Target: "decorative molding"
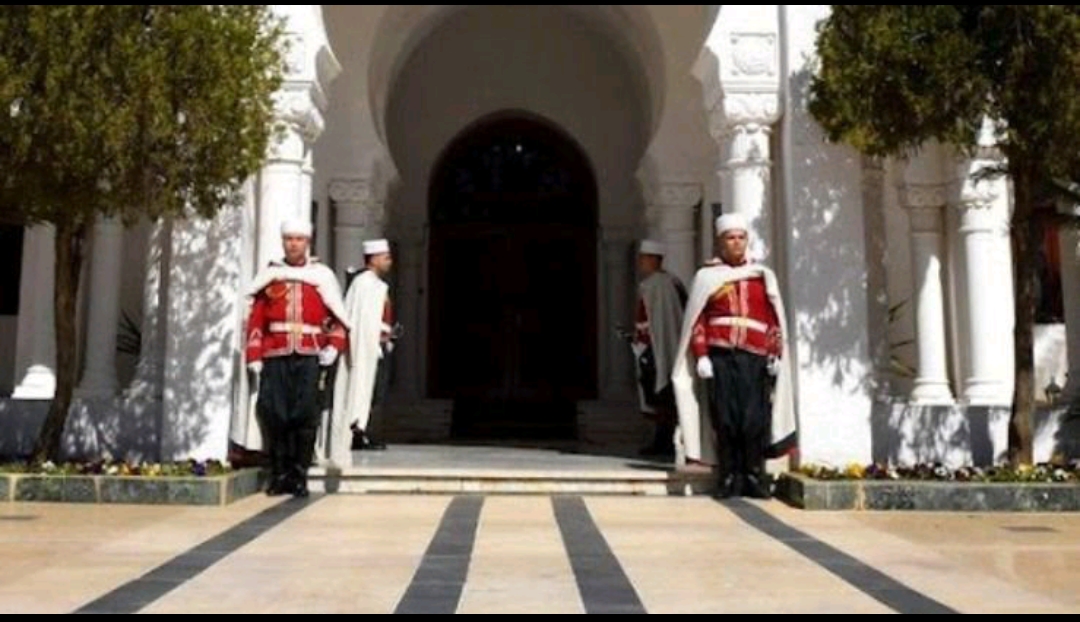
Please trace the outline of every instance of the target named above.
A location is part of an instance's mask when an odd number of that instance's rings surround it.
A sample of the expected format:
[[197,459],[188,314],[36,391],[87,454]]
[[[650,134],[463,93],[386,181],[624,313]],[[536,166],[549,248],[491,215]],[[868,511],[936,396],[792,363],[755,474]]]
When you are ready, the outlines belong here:
[[683,207],[688,208],[696,205],[703,195],[703,187],[700,182],[690,181],[669,181],[649,182],[641,175],[642,192],[648,208],[676,208]]
[[917,184],[907,183],[900,186],[901,205],[909,209],[932,208],[939,208],[949,204],[949,184]]
[[656,195],[656,203],[663,206],[682,207],[691,207],[701,200],[703,193],[703,189],[701,184],[696,182],[662,182],[659,186],[659,190]]
[[733,93],[728,91],[724,98],[724,112],[730,125],[756,124],[770,125],[779,119],[779,93],[766,91]]
[[275,109],[277,117],[290,124],[303,138],[309,144],[314,142],[321,134],[325,128],[325,124],[322,114],[313,100],[309,88],[299,89],[288,89],[279,91],[275,95]]
[[954,188],[953,205],[960,209],[990,209],[998,199],[1004,196],[1007,191],[1004,187],[1006,183],[1004,175],[996,175],[992,177],[976,180],[975,175],[986,168],[998,166],[998,162],[990,160],[965,160],[959,162],[957,166],[957,177],[952,184]]
[[775,77],[778,73],[778,59],[775,33],[730,33],[730,50],[731,70],[730,74],[734,77]]
[[332,179],[328,187],[328,195],[335,207],[335,224],[371,228],[385,224],[385,185],[375,176],[367,177],[341,177]]
[[758,132],[768,133],[772,124],[779,118],[779,96],[774,93],[741,93],[725,96],[721,108],[711,110],[708,114],[709,133],[717,142],[732,134],[746,134]]
[[380,200],[375,183],[369,178],[354,177],[356,178],[336,178],[331,180],[328,189],[329,198],[338,204],[345,205],[363,204]]

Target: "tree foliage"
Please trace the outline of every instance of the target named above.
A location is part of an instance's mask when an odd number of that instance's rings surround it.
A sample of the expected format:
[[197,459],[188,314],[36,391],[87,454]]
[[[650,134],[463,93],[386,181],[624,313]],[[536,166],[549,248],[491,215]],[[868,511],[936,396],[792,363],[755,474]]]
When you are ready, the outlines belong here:
[[1080,7],[1073,5],[856,5],[833,5],[830,16],[818,24],[817,42],[818,66],[809,88],[808,110],[824,129],[828,141],[849,144],[864,153],[880,156],[909,156],[932,138],[972,155],[978,146],[979,129],[987,118],[993,123],[996,145],[1003,157],[998,167],[986,170],[986,174],[1008,174],[1014,189],[1011,235],[1014,264],[1016,391],[1014,397],[1010,455],[1013,461],[1031,463],[1031,417],[1034,406],[1032,331],[1035,315],[1035,269],[1043,226],[1070,220],[1056,211],[1054,198],[1071,195],[1068,182],[1080,179]]
[[209,216],[240,199],[240,185],[261,167],[275,133],[274,95],[284,79],[284,27],[267,5],[8,5],[0,8],[0,210],[16,213],[28,224],[52,224],[56,231],[56,285],[57,391],[34,453],[35,460],[56,459],[75,377],[75,297],[89,231],[98,217],[113,216],[130,225],[144,218]]
[[262,164],[270,138],[274,112],[272,95],[282,80],[281,28],[265,5],[20,5],[0,8],[0,100],[7,110],[0,117],[0,206],[19,211],[31,222],[92,221],[97,215],[115,215],[130,223],[144,216],[180,215],[187,209],[208,217],[235,197],[240,184]]

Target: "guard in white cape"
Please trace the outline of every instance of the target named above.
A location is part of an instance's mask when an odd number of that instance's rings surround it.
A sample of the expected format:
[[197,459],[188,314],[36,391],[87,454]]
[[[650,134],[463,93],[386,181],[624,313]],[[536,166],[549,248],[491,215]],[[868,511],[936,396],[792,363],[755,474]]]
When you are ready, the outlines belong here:
[[392,267],[391,249],[386,239],[366,240],[363,245],[365,267],[349,284],[345,298],[346,312],[351,324],[349,351],[340,362],[335,379],[328,454],[330,463],[341,469],[351,465],[351,452],[354,448],[360,450],[385,449],[385,445],[373,436],[373,430],[380,422],[372,420],[372,411],[385,395],[386,378],[389,371],[389,357],[393,350],[396,336],[394,312],[389,293],[389,285],[384,279]]
[[676,276],[662,268],[666,245],[656,240],[647,239],[640,242],[638,256],[638,267],[641,278],[638,287],[638,295],[635,314],[635,328],[630,343],[636,361],[640,410],[654,423],[654,435],[651,443],[640,450],[641,455],[675,458],[674,442],[677,414],[671,375],[677,353],[679,333],[687,299],[687,289]]
[[765,265],[749,261],[746,253],[749,231],[745,217],[733,212],[716,219],[716,230],[721,256],[698,270],[692,282],[688,305],[684,315],[673,377],[679,420],[678,438],[686,463],[717,464],[719,473],[717,493],[722,497],[745,495],[764,499],[772,494],[765,460],[793,455],[797,442],[791,383],[792,373],[785,310],[775,273]]
[[246,328],[245,360],[257,387],[256,416],[266,437],[271,473],[267,491],[270,495],[290,493],[302,497],[308,495],[307,472],[312,462],[320,416],[319,378],[348,347],[347,335],[350,328],[337,278],[331,269],[308,254],[313,225],[305,219],[285,220],[280,226],[285,258],[272,261],[257,273],[248,291],[250,310]]

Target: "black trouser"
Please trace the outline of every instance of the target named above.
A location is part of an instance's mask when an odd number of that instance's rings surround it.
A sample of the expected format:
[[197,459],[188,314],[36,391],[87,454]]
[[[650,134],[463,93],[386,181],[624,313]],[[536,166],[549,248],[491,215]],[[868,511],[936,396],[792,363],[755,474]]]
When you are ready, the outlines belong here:
[[652,443],[650,449],[664,453],[674,453],[673,437],[677,419],[675,398],[672,384],[668,382],[658,393],[655,389],[655,384],[657,372],[653,349],[650,344],[638,358],[639,380],[645,403],[655,411],[651,416],[656,426]]
[[384,349],[383,356],[378,360],[372,394],[372,400],[366,429],[364,430],[368,438],[374,438],[381,441],[385,430],[384,413],[384,405],[389,387],[391,360],[392,353]]
[[317,356],[293,355],[266,359],[261,373],[257,411],[268,437],[268,450],[272,481],[279,481],[285,477],[304,477],[312,463],[316,436],[319,423],[319,401],[318,380],[320,369]]
[[710,409],[711,420],[717,435],[717,448],[721,482],[733,474],[738,480],[750,474],[760,481],[765,471],[766,450],[770,441],[771,411],[767,357],[738,349],[724,348],[709,348],[709,356],[713,366],[714,378]]

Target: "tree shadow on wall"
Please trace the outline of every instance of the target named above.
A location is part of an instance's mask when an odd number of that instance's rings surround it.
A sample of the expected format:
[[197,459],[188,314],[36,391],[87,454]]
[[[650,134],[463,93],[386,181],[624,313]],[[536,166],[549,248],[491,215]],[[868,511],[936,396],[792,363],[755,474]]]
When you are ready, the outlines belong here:
[[[226,451],[231,414],[236,403],[237,375],[241,370],[239,332],[246,317],[246,302],[241,287],[245,282],[241,270],[241,261],[243,221],[241,208],[223,209],[213,220],[188,220],[175,222],[168,273],[168,308],[165,338],[162,448],[163,454],[185,457],[209,441],[212,430],[224,430],[219,454]],[[204,456],[190,456],[200,460]]]
[[[911,457],[953,459],[962,454],[980,462],[993,459],[992,429],[997,415],[990,409],[970,409],[967,415],[954,409],[898,406],[888,397],[890,376],[889,317],[885,265],[889,257],[886,232],[884,172],[850,148],[828,144],[816,123],[804,109],[811,75],[806,69],[791,76],[792,145],[793,199],[788,207],[792,253],[787,262],[788,295],[795,303],[789,313],[794,317],[795,329],[807,345],[798,364],[817,371],[845,395],[867,398],[872,459],[893,462]],[[813,409],[827,411],[828,405],[818,405]],[[862,227],[849,224],[862,221]]]
[[792,204],[788,205],[790,253],[787,263],[788,296],[793,302],[789,311],[795,322],[794,330],[809,345],[799,362],[803,367],[812,367],[827,375],[832,385],[851,395],[864,394],[875,390],[876,370],[866,368],[867,356],[873,352],[872,335],[883,334],[883,318],[869,314],[873,305],[870,272],[879,268],[871,255],[864,228],[848,224],[863,220],[862,188],[854,186],[860,176],[850,174],[861,169],[861,158],[851,150],[827,144],[812,118],[805,111],[805,93],[810,77],[806,71],[793,75],[791,82],[792,142],[795,148],[787,165],[792,167],[794,188]]

